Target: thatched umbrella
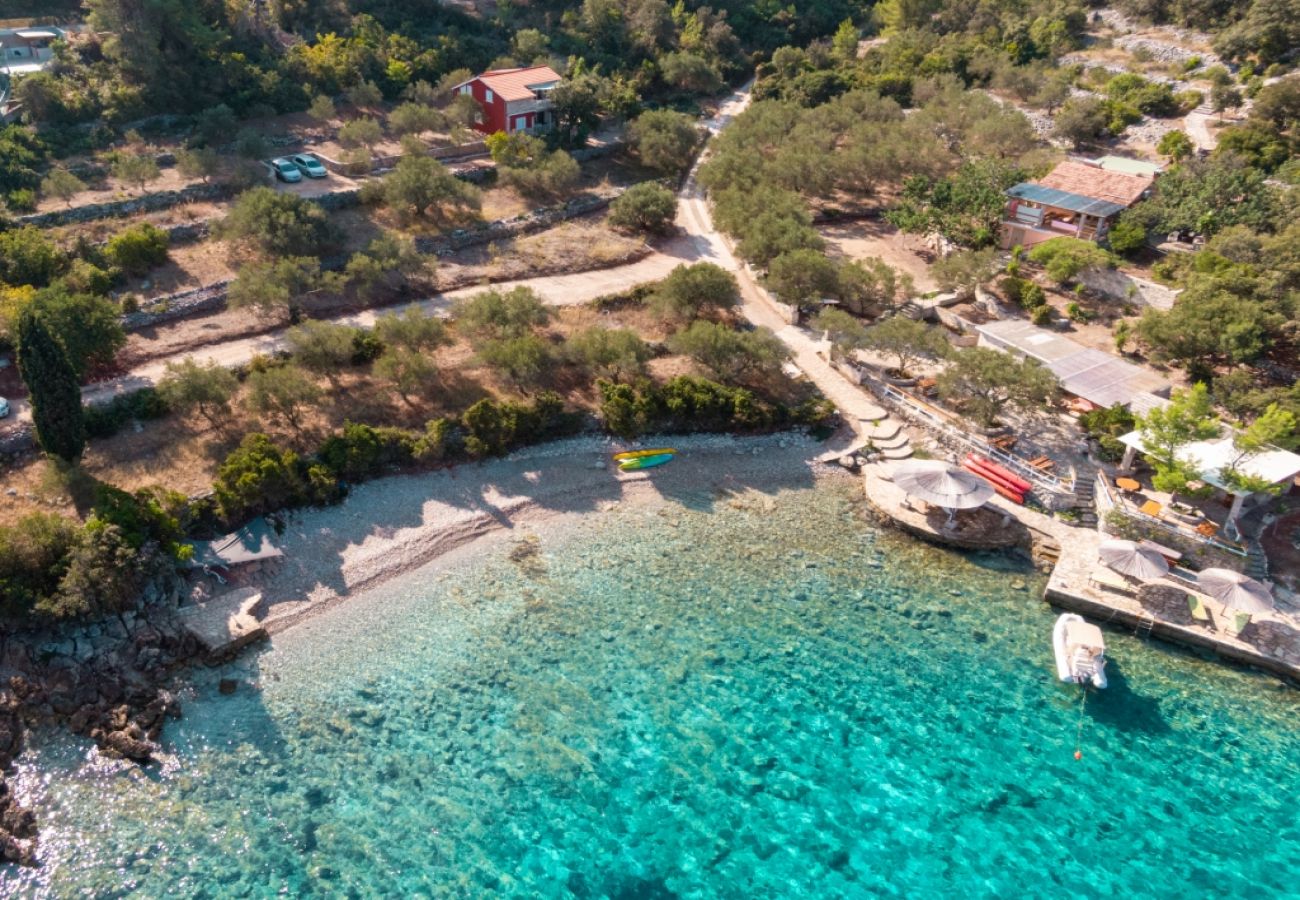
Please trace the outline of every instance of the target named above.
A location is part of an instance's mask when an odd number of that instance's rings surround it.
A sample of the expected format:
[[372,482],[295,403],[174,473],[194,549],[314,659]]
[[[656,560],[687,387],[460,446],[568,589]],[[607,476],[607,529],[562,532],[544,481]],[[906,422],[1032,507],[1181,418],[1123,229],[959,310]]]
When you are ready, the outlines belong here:
[[898,465],[892,473],[894,483],[908,495],[948,510],[950,524],[955,510],[976,508],[981,506],[993,496],[995,490],[987,481],[972,473],[939,460],[909,460]]
[[1111,539],[1102,542],[1098,549],[1099,558],[1108,567],[1121,574],[1140,580],[1148,580],[1160,578],[1169,572],[1169,564],[1157,550],[1141,546],[1132,540]]
[[1268,611],[1274,607],[1274,599],[1269,588],[1265,585],[1239,572],[1221,568],[1209,568],[1197,573],[1197,583],[1205,593],[1218,600],[1225,605],[1246,613],[1255,613]]

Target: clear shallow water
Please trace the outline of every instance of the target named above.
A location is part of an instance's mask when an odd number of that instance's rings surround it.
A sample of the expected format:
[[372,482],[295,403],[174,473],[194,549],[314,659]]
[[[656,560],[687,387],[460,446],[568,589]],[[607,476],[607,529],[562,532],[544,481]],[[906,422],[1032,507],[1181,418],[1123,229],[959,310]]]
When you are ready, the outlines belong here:
[[[23,781],[42,811],[45,868],[0,873],[0,894],[58,896],[224,896],[671,897],[1063,896],[1066,892],[1150,896],[1294,896],[1300,888],[1298,695],[1269,680],[1111,633],[1111,689],[1089,698],[1083,717],[1083,761],[1073,761],[1079,695],[1054,681],[1041,579],[1014,561],[947,554],[874,529],[860,519],[851,483],[738,501],[700,496],[686,507],[594,513],[573,530],[383,588],[278,637],[273,649],[198,678],[183,720],[167,728],[173,757],[160,773],[89,763],[84,744],[49,736],[29,757],[47,776]],[[231,673],[261,686],[219,697],[215,680]]]

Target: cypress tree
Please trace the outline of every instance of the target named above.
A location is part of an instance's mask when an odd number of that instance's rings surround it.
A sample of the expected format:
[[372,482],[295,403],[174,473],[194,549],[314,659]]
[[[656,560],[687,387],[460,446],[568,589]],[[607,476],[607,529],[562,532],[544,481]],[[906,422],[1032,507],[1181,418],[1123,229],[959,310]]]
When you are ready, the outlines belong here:
[[18,329],[18,366],[29,391],[34,425],[38,442],[46,452],[74,465],[83,453],[86,441],[80,389],[74,369],[62,348],[36,313],[29,309],[20,318]]

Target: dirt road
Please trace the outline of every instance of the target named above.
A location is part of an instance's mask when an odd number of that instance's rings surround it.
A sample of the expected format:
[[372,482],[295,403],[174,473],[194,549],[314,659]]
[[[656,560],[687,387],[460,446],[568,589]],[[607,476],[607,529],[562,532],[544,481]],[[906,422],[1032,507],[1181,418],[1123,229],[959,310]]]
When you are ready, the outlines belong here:
[[[580,304],[610,293],[665,277],[675,266],[708,260],[736,273],[742,289],[743,310],[747,318],[776,332],[791,348],[796,364],[853,419],[880,419],[884,414],[863,391],[849,383],[817,353],[818,344],[804,332],[787,324],[765,292],[733,254],[722,236],[714,229],[707,203],[696,181],[697,162],[680,193],[678,214],[679,236],[651,256],[625,266],[568,275],[549,276],[498,283],[493,288],[505,290],[524,285],[536,291],[547,304],[559,306]],[[183,355],[232,367],[244,364],[258,354],[269,354],[286,347],[282,332],[223,342],[204,349],[201,353]],[[168,360],[160,359],[141,365],[121,377],[86,387],[82,396],[87,403],[98,404],[154,384],[162,377]],[[750,95],[748,83],[722,103],[717,114],[703,124],[715,135],[749,104]],[[445,315],[455,300],[479,292],[482,288],[473,287],[436,295],[416,303],[427,315]],[[370,310],[331,319],[341,324],[368,328],[387,310]],[[30,408],[26,400],[15,400],[11,417],[5,423],[10,429],[30,423]]]

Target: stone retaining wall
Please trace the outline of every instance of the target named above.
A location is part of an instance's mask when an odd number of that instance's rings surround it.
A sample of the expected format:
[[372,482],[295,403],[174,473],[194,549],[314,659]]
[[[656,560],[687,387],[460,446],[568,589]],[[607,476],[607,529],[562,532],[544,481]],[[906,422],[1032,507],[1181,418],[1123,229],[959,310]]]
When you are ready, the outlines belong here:
[[234,193],[229,186],[215,183],[191,185],[182,189],[146,194],[139,197],[35,214],[25,215],[18,218],[18,224],[46,228],[88,222],[106,218],[124,217],[146,212],[153,212],[192,202],[225,199]]
[[[449,235],[416,239],[416,247],[422,253],[441,256],[471,247],[542,231],[566,220],[582,216],[608,206],[625,189],[619,189],[608,193],[576,198],[563,205],[456,231]],[[129,332],[189,317],[219,311],[225,305],[229,281],[223,281],[154,299],[145,308],[122,316],[123,325]],[[351,189],[313,199],[317,201],[328,200],[330,210],[359,203],[359,190]],[[337,269],[346,264],[345,257],[322,260],[322,268]],[[198,223],[185,228],[207,227],[207,223]]]
[[1151,281],[1130,276],[1118,270],[1093,268],[1082,271],[1079,275],[1079,281],[1087,288],[1113,300],[1131,303],[1136,306],[1167,310],[1171,309],[1179,292]]

